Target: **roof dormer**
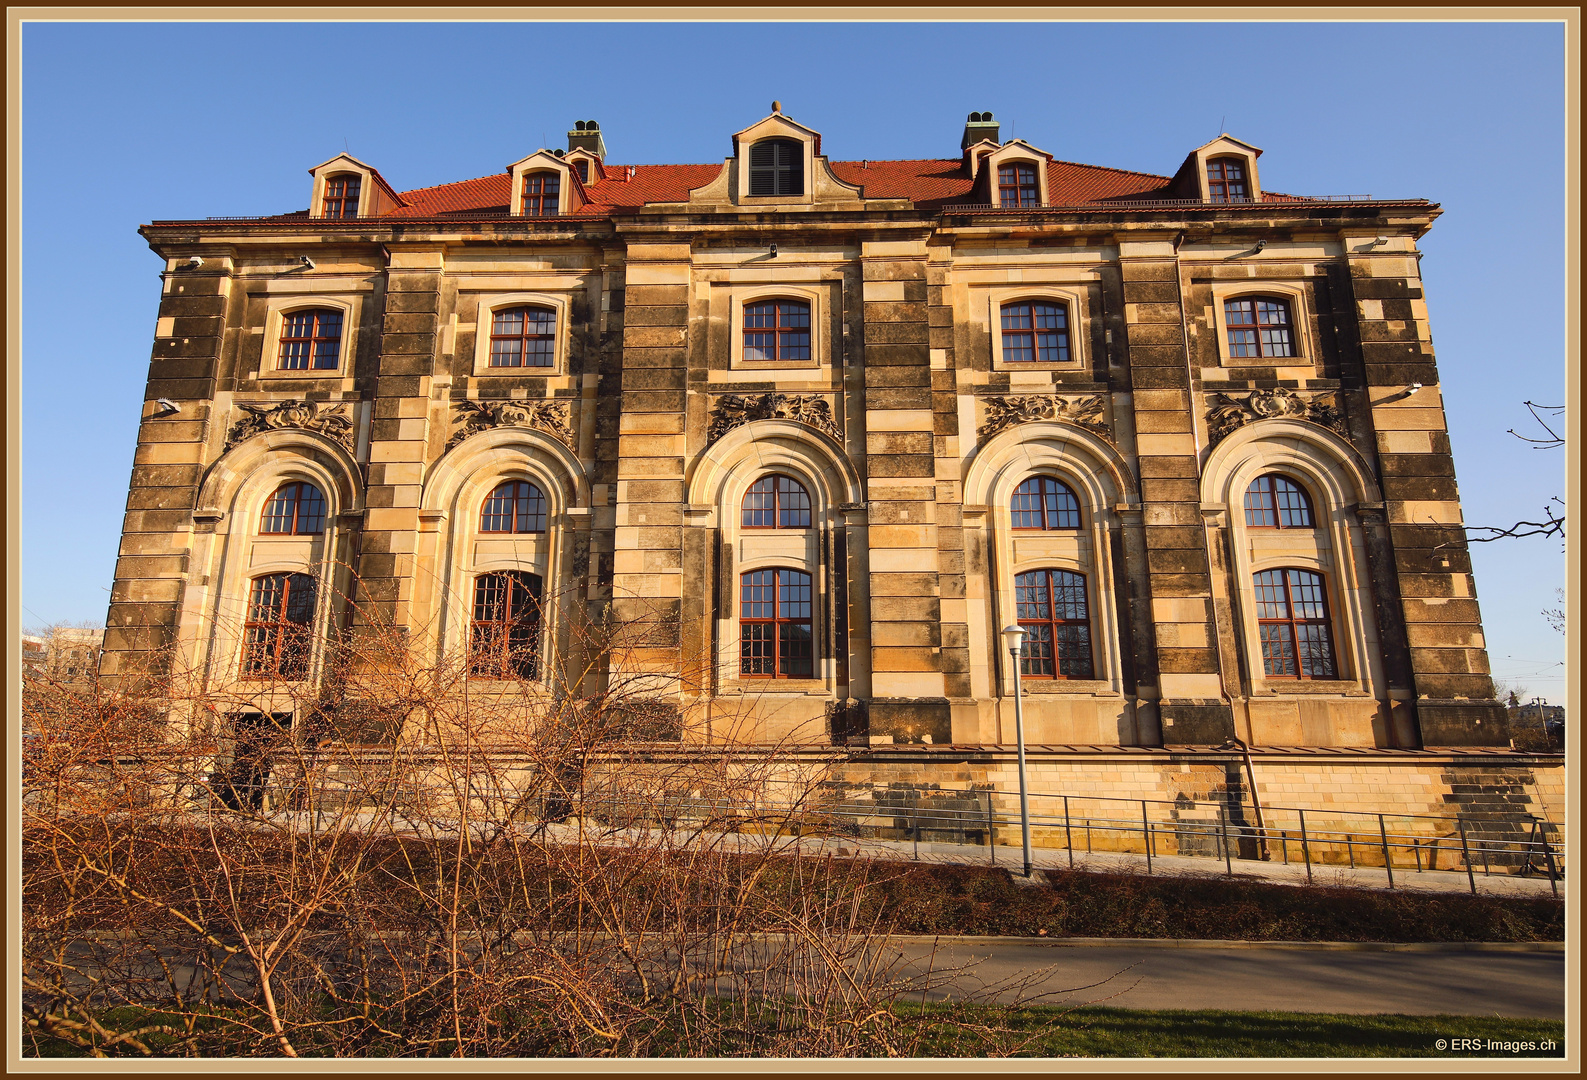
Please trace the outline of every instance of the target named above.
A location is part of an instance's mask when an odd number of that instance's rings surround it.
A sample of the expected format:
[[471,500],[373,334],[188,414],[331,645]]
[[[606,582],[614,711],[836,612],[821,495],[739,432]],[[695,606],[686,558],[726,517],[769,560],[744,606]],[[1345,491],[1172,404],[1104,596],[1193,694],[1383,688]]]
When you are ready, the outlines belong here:
[[774,102],[772,114],[734,135],[733,140],[738,203],[809,203],[815,184],[814,168],[820,153],[820,134],[780,114],[780,103]]
[[1191,152],[1174,177],[1173,188],[1179,196],[1211,203],[1235,203],[1258,202],[1262,199],[1257,160],[1263,150],[1224,134]]
[[978,166],[974,191],[994,207],[1006,209],[1049,205],[1047,166],[1054,157],[1017,137],[978,158]]
[[543,148],[506,168],[510,181],[509,213],[513,216],[547,217],[564,215],[576,211],[582,204],[581,189],[572,166],[561,156]]
[[347,154],[343,153],[309,170],[313,180],[309,216],[318,219],[358,218],[379,216],[406,203],[374,168]]

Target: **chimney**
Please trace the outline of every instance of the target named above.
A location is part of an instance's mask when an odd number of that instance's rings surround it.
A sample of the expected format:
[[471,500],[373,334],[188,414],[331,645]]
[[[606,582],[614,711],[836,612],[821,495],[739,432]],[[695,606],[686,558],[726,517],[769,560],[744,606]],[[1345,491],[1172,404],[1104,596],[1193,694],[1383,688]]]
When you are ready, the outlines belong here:
[[961,142],[961,152],[973,144],[985,138],[998,143],[999,123],[994,120],[992,112],[972,112],[968,116]]
[[574,130],[568,131],[568,150],[583,149],[592,153],[604,163],[606,151],[598,123],[592,120],[576,122]]

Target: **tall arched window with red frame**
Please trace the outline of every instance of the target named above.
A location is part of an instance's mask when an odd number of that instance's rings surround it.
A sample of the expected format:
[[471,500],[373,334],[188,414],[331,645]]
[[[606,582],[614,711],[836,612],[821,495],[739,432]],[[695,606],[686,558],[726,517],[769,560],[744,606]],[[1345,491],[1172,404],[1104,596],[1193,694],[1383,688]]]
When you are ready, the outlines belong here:
[[1015,604],[1018,624],[1026,631],[1020,662],[1022,676],[1051,679],[1092,679],[1094,673],[1086,577],[1078,572],[1055,569],[1045,569],[1020,574],[1015,577]]
[[245,678],[299,680],[306,677],[311,648],[317,584],[311,575],[300,573],[274,573],[253,578],[244,629],[243,674]]
[[761,478],[751,485],[743,498],[741,527],[748,529],[801,529],[811,527],[811,505],[807,489],[795,479],[782,475],[770,475]]
[[266,503],[261,514],[259,533],[269,535],[315,535],[323,533],[326,513],[326,501],[322,492],[313,484],[306,482],[290,482],[279,486]]
[[811,574],[798,570],[777,568],[752,571],[741,575],[740,614],[741,659],[740,676],[746,678],[814,678],[813,614],[814,604]]
[[1257,572],[1253,578],[1264,673],[1268,679],[1334,679],[1338,677],[1328,612],[1325,578],[1315,571],[1295,568],[1282,568]]
[[525,571],[503,571],[483,574],[476,578],[470,631],[469,672],[472,677],[505,680],[537,678],[541,621],[542,581],[538,575]]

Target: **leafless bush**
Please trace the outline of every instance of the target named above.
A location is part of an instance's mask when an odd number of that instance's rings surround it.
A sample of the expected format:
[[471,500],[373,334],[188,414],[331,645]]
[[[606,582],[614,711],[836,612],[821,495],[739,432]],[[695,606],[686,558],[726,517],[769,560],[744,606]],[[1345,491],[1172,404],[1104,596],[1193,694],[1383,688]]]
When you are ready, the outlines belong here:
[[[889,928],[860,915],[876,867],[833,859],[807,819],[825,772],[791,747],[688,740],[690,710],[653,697],[654,673],[636,676],[619,628],[585,623],[559,657],[557,678],[481,691],[463,656],[430,661],[398,633],[343,634],[328,652],[311,696],[298,684],[228,691],[179,672],[169,656],[114,689],[45,688],[30,696],[24,834],[24,1043],[30,1054],[483,1056],[910,1055],[927,1036],[928,1018],[894,1007],[905,990],[920,991],[885,946]],[[255,707],[245,731],[237,710]]]

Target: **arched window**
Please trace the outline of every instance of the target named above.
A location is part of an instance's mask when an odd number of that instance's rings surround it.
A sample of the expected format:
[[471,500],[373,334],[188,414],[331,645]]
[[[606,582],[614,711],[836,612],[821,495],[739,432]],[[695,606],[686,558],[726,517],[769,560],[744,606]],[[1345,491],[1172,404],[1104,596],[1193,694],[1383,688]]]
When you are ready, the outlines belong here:
[[513,307],[494,312],[490,342],[489,367],[554,367],[556,314],[552,309],[535,307]]
[[1012,527],[1016,529],[1060,530],[1078,529],[1081,523],[1078,501],[1071,489],[1061,482],[1051,477],[1032,477],[1019,485],[1011,502]]
[[750,196],[798,196],[803,194],[803,148],[800,142],[790,139],[766,139],[755,143],[750,149]]
[[746,493],[742,505],[742,528],[782,529],[809,528],[811,524],[810,498],[804,486],[794,479],[780,475],[770,475],[757,480]]
[[361,184],[361,178],[353,173],[328,177],[325,182],[323,201],[323,217],[333,219],[352,218],[357,216]]
[[741,644],[741,677],[791,678],[813,678],[814,658],[812,623],[813,600],[811,575],[802,571],[787,569],[768,569],[744,573],[741,578],[740,622]]
[[808,361],[811,356],[811,308],[809,303],[795,300],[777,299],[745,304],[743,312],[743,360],[748,361]]
[[525,571],[506,571],[483,574],[476,578],[470,640],[470,674],[475,677],[498,679],[534,679],[538,677],[538,653],[541,612],[542,581],[540,577]]
[[1324,580],[1320,574],[1301,569],[1276,569],[1256,572],[1253,579],[1265,677],[1272,679],[1337,679]]
[[1026,632],[1021,658],[1021,675],[1057,679],[1093,679],[1093,667],[1086,582],[1082,574],[1061,570],[1039,570],[1018,575],[1015,580],[1015,600],[1018,623]]
[[1249,201],[1249,190],[1247,186],[1244,163],[1240,158],[1224,157],[1211,159],[1207,163],[1208,186],[1210,201],[1214,203],[1232,203]]
[[315,485],[305,482],[289,482],[279,487],[265,504],[261,517],[259,533],[275,535],[315,535],[323,532],[326,506],[324,495]]
[[1039,190],[1036,167],[1029,163],[1012,163],[999,166],[999,207],[1033,207],[1039,205]]
[[546,504],[543,492],[534,484],[524,481],[507,481],[497,486],[485,500],[481,512],[480,533],[544,533],[546,526]]
[[310,309],[290,312],[283,315],[278,364],[279,370],[333,370],[338,367],[343,321],[343,312],[333,309]]
[[1246,297],[1225,300],[1224,308],[1230,357],[1291,357],[1295,355],[1290,308],[1287,301],[1271,297]]
[[1244,501],[1247,528],[1292,528],[1311,529],[1316,527],[1309,498],[1301,487],[1286,477],[1276,474],[1266,474],[1253,481],[1245,492]]
[[556,216],[559,211],[560,175],[554,172],[536,172],[526,174],[523,179],[522,216],[533,217]]
[[316,589],[314,577],[301,573],[274,573],[253,579],[246,620],[243,657],[243,676],[251,678],[301,679],[305,677],[311,648]]
[[1010,362],[1068,362],[1070,357],[1067,307],[1062,303],[1050,301],[1020,301],[1002,305],[1001,317],[1003,360]]

